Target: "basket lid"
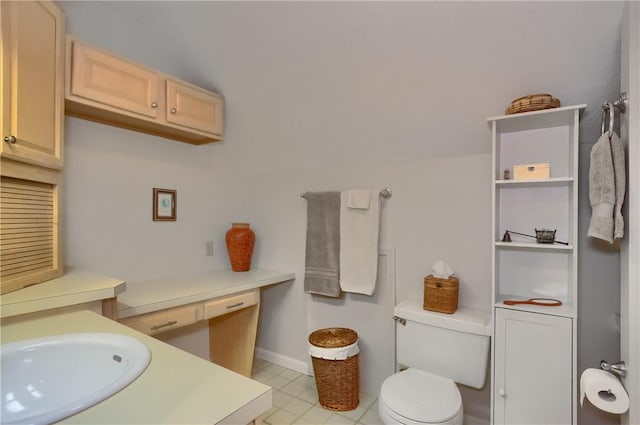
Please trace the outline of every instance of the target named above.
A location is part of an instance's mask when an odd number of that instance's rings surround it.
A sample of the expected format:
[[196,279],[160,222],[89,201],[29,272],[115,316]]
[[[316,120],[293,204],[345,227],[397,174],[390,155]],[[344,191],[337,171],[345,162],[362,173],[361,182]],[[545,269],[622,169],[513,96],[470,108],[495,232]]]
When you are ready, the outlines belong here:
[[543,93],[534,94],[523,96],[512,101],[510,106],[504,111],[507,115],[525,112],[528,112],[546,109],[556,108],[560,106],[560,101],[552,96],[551,94]]
[[357,341],[358,337],[356,332],[347,328],[327,328],[315,331],[309,335],[309,343],[317,347],[330,348],[342,347],[353,344]]

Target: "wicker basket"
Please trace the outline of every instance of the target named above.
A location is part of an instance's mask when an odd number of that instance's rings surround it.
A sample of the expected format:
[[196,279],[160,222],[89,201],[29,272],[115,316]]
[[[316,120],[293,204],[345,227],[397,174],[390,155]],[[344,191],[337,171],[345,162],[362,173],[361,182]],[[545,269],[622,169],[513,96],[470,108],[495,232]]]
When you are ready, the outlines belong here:
[[560,101],[549,94],[534,94],[521,97],[512,101],[511,105],[506,109],[505,113],[509,115],[512,114],[555,108],[560,106]]
[[438,312],[452,314],[457,310],[458,305],[459,281],[457,277],[451,277],[447,279],[442,279],[429,275],[424,278],[424,300],[423,309]]
[[[337,411],[347,411],[356,409],[359,404],[359,353],[342,360],[331,360],[311,355],[320,405],[327,409]],[[328,328],[315,331],[309,335],[309,343],[314,346],[329,349],[349,346],[357,343],[358,337],[356,332],[350,329],[342,328]]]

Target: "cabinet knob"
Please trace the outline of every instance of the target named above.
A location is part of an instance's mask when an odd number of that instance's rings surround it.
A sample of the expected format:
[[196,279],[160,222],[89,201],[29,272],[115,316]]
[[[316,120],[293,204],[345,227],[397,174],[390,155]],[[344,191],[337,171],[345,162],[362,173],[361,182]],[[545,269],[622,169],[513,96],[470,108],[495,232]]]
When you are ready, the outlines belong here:
[[152,102],[150,106],[153,108],[157,108],[158,107],[158,103],[154,101],[155,102]]
[[498,394],[502,397],[504,398],[506,395],[506,394],[504,390],[505,389],[499,389]]
[[15,136],[11,135],[9,136],[4,136],[3,141],[10,144],[14,144],[17,143],[17,139]]
[[172,114],[176,114],[177,113],[177,109],[175,108],[171,108],[170,111]]

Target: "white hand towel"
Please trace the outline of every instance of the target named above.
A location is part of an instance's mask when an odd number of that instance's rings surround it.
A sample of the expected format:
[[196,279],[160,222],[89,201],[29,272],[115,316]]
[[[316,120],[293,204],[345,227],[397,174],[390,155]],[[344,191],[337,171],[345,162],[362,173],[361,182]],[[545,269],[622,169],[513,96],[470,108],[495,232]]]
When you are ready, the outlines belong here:
[[369,209],[372,191],[368,189],[356,189],[348,191],[348,207],[358,209]]
[[368,190],[370,202],[367,209],[349,207],[350,199],[356,201],[356,205],[360,204],[357,200],[363,199],[360,188],[351,198],[351,191],[344,191],[341,195],[340,222],[340,286],[342,291],[370,295],[374,293],[377,276],[378,248],[380,217],[380,201],[377,190]]

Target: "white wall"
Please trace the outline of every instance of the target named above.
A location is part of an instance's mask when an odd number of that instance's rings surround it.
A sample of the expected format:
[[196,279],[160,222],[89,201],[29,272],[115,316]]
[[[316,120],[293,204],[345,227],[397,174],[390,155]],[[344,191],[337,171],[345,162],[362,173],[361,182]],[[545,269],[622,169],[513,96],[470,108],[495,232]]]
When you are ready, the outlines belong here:
[[[614,2],[168,2],[63,2],[70,33],[106,49],[226,95],[227,132],[223,143],[196,147],[74,119],[67,119],[65,248],[68,264],[134,280],[227,266],[223,238],[231,221],[250,221],[257,235],[254,266],[297,272],[298,280],[263,291],[259,347],[305,362],[311,298],[302,291],[306,204],[299,196],[304,191],[343,189],[353,187],[392,187],[394,198],[383,203],[381,245],[396,248],[397,298],[421,297],[423,277],[440,257],[450,262],[461,278],[461,305],[488,310],[490,297],[490,133],[484,117],[500,114],[512,99],[528,93],[551,92],[565,104],[589,103],[589,108],[582,116],[581,143],[592,143],[599,129],[601,101],[616,97],[619,78],[619,22],[623,5]],[[178,189],[178,221],[172,224],[151,222],[151,188]],[[590,261],[581,266],[581,290],[599,285],[590,272],[596,269],[616,273],[609,254],[589,253],[589,244],[580,250]],[[205,328],[175,337],[179,344],[206,357],[202,338]],[[585,332],[589,350],[596,350],[613,337],[606,326],[599,330],[604,339]],[[619,307],[609,298],[597,308],[610,317]],[[204,241],[214,239],[215,257],[204,257]],[[489,405],[486,391],[476,398],[480,404]],[[580,311],[586,322],[595,310]]]

